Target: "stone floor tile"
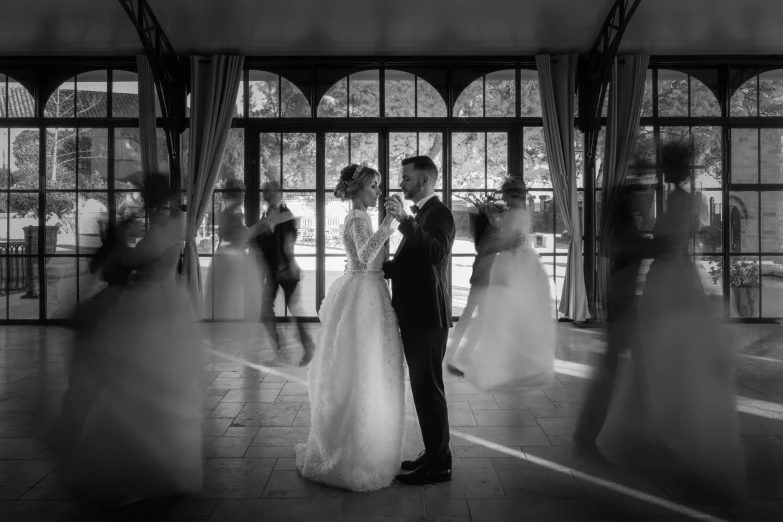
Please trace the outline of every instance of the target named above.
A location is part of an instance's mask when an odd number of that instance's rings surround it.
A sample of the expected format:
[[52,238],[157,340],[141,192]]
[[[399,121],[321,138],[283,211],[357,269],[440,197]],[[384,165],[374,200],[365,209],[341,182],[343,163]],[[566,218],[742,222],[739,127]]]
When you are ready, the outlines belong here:
[[498,471],[497,473],[505,494],[506,498],[585,498],[585,494],[577,481],[568,473],[553,471],[530,471],[510,470],[508,471]]
[[602,518],[588,500],[578,499],[469,499],[468,501],[473,522],[515,522],[528,520],[533,521],[562,522],[600,522]]
[[11,500],[19,498],[28,490],[53,471],[55,465],[53,461],[31,460],[0,460],[0,500]]
[[405,486],[394,483],[390,487],[370,493],[362,493],[344,492],[340,515],[343,517],[372,516],[381,515],[386,522],[387,517],[406,515],[420,517],[425,515],[424,489]]
[[248,427],[252,426],[261,427],[276,427],[274,426],[288,427],[292,426],[300,407],[298,404],[271,403],[254,403],[246,405],[234,419],[231,425],[237,427]]
[[316,483],[306,479],[297,471],[273,471],[263,492],[262,498],[289,499],[324,498],[336,498],[343,496],[343,491],[338,489]]
[[513,426],[539,426],[536,420],[528,410],[484,410],[482,411],[474,411],[474,415],[478,426],[504,427]]
[[204,458],[236,458],[243,457],[253,440],[253,437],[204,437]]
[[276,460],[269,458],[216,458],[205,460],[204,485],[201,496],[207,498],[260,498],[264,488],[268,481]]
[[324,498],[310,499],[299,498],[295,499],[273,499],[221,500],[216,507],[209,522],[271,521],[278,522],[334,522],[338,521],[341,498]]

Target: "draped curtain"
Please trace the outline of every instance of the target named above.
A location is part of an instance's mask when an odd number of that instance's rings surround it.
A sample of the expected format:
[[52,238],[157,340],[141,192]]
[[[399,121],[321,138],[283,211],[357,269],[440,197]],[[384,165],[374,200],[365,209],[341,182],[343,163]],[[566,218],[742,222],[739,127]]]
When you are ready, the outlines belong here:
[[191,110],[189,144],[189,158],[186,181],[187,207],[185,249],[182,276],[188,286],[195,307],[200,310],[202,285],[196,239],[197,230],[211,204],[214,186],[219,172],[231,125],[239,86],[242,76],[244,56],[217,56],[207,57],[191,56]]
[[141,159],[142,171],[144,178],[151,173],[158,172],[155,99],[156,91],[153,73],[146,55],[137,55],[139,103],[140,137]]
[[577,54],[558,55],[553,58],[546,54],[536,55],[536,61],[540,84],[544,134],[550,173],[557,210],[562,215],[569,237],[568,260],[559,310],[565,317],[577,322],[583,322],[590,318],[584,280],[584,267],[582,257],[582,234],[578,201],[574,144],[574,96],[576,84]]
[[[612,236],[616,225],[617,212],[624,182],[627,174],[629,161],[637,139],[649,59],[649,55],[631,55],[616,58],[612,66],[611,79],[608,95],[608,106],[601,196],[602,205],[596,231],[598,237]],[[608,282],[610,267],[610,259],[604,243],[599,243],[596,276],[595,309],[599,320],[603,321],[607,319]]]

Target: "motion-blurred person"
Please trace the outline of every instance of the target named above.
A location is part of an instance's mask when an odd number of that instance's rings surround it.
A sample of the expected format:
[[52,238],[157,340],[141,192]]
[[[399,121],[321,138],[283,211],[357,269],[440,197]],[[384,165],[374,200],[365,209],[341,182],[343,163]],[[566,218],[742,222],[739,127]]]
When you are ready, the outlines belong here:
[[282,200],[281,185],[275,181],[266,181],[262,187],[262,196],[267,205],[259,223],[253,227],[253,235],[257,234],[256,240],[266,264],[266,270],[262,296],[261,319],[271,337],[276,358],[269,364],[285,364],[285,357],[281,357],[281,350],[274,305],[279,289],[283,290],[285,307],[291,312],[293,321],[297,327],[304,354],[298,366],[306,366],[313,357],[314,343],[305,326],[299,319],[303,313],[300,303],[300,293],[297,288],[301,277],[301,270],[294,256],[294,247],[298,233],[295,218]]
[[153,174],[144,185],[144,199],[149,220],[148,232],[135,248],[119,248],[108,256],[103,274],[116,270],[117,276],[133,271],[128,287],[119,289],[115,299],[107,300],[89,337],[79,339],[86,344],[76,350],[84,349],[93,356],[84,369],[85,360],[75,359],[72,372],[80,378],[80,388],[89,390],[76,398],[84,405],[65,408],[53,437],[70,434],[74,441],[59,448],[60,471],[78,496],[110,506],[119,506],[147,498],[200,491],[202,483],[202,394],[200,379],[203,370],[201,337],[187,290],[178,283],[175,273],[183,243],[181,213],[169,209],[173,196],[165,177]]
[[539,256],[529,241],[531,219],[526,203],[527,188],[520,177],[507,177],[500,189],[508,209],[500,215],[498,231],[487,239],[485,255],[493,257],[489,277],[489,286],[477,303],[478,315],[469,321],[465,335],[468,339],[465,349],[459,351],[453,363],[464,372],[467,380],[482,390],[502,390],[544,385],[553,378],[556,341],[556,325],[553,305],[550,295],[549,280]]
[[648,430],[651,440],[668,449],[678,460],[677,475],[690,477],[696,487],[726,498],[744,492],[744,463],[734,389],[734,381],[728,334],[712,311],[703,289],[699,275],[691,260],[688,249],[693,226],[692,195],[682,189],[690,174],[692,154],[689,146],[680,142],[670,142],[661,146],[660,163],[665,182],[675,186],[667,198],[665,212],[659,216],[653,230],[653,258],[639,305],[642,357],[645,372],[643,378],[647,391]]
[[490,270],[494,256],[488,253],[486,247],[489,242],[488,238],[497,229],[497,218],[501,207],[493,202],[476,204],[477,213],[474,231],[474,244],[476,251],[471,277],[469,281],[470,287],[465,307],[458,322],[452,330],[447,349],[447,369],[452,375],[464,376],[463,372],[453,364],[460,351],[465,349],[463,342],[468,324],[477,312],[477,306],[486,290],[489,284]]
[[224,196],[224,207],[217,219],[217,233],[219,242],[214,254],[205,293],[205,305],[206,317],[213,317],[217,319],[242,319],[257,320],[261,312],[261,296],[257,289],[261,287],[261,273],[255,252],[247,253],[248,243],[252,231],[245,226],[243,209],[245,186],[241,181],[233,178],[226,182]]
[[[607,346],[606,351],[598,367],[596,376],[590,387],[573,438],[575,455],[613,471],[615,466],[607,460],[596,444],[596,440],[604,425],[615,385],[620,354],[630,348],[634,351],[634,361],[639,362],[641,354],[638,350],[639,337],[636,286],[643,255],[638,246],[641,237],[640,232],[642,209],[634,205],[642,188],[633,176],[622,189],[614,227],[610,234],[612,239],[603,243],[610,249],[610,266],[607,311],[609,317]],[[632,170],[642,171],[646,168],[641,156],[634,159]],[[637,245],[637,248],[627,248],[628,244]]]

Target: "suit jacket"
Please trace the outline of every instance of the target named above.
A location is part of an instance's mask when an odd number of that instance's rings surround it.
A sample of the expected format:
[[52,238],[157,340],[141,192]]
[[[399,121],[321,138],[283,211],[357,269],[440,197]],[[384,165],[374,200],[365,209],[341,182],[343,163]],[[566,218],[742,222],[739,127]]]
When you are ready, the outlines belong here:
[[456,231],[453,217],[450,210],[437,197],[433,197],[420,209],[415,219],[410,217],[399,225],[398,229],[404,237],[393,260],[383,263],[384,276],[392,281],[392,303],[400,322],[421,328],[450,328],[453,324],[448,269]]
[[[298,230],[295,219],[290,219],[276,225],[272,233],[257,236],[256,241],[271,272],[281,279],[300,280],[300,269],[294,258],[291,246],[297,238]],[[279,210],[282,214],[288,210],[287,206],[281,202]],[[267,212],[263,213],[262,218],[267,217]]]

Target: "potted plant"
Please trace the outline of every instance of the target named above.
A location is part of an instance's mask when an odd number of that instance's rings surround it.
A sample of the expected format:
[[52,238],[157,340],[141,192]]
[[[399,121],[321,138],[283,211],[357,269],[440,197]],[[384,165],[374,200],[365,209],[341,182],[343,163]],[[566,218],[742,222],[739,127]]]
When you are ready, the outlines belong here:
[[699,231],[698,237],[704,248],[704,252],[709,253],[715,252],[722,244],[722,231],[720,226],[711,225],[702,227]]
[[[755,317],[758,299],[760,279],[760,268],[757,257],[732,257],[729,275],[730,292],[738,313],[742,317]],[[724,273],[722,262],[711,262],[709,273],[714,283],[718,284]]]

